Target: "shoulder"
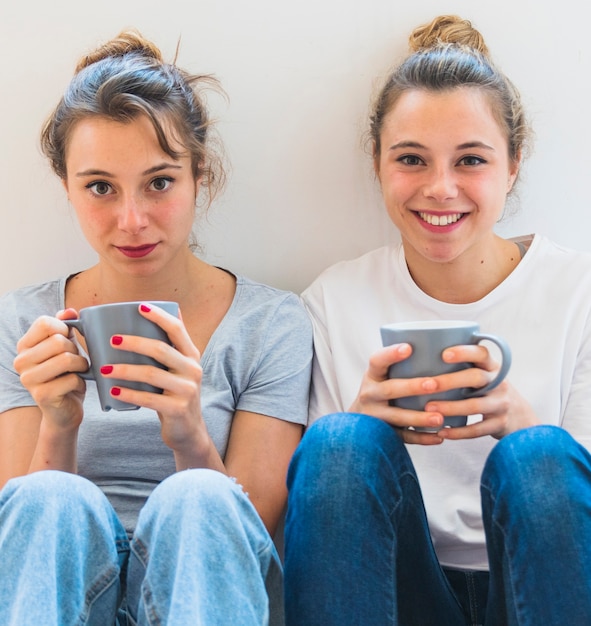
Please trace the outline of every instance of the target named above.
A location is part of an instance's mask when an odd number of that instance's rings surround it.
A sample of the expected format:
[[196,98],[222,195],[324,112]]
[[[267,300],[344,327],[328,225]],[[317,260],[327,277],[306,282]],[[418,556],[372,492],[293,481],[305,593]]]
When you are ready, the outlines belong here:
[[236,275],[236,294],[231,309],[232,317],[243,325],[254,325],[259,327],[266,322],[279,321],[292,327],[297,326],[305,330],[309,325],[308,317],[299,296],[292,292],[258,282],[243,276]]
[[0,298],[0,323],[5,323],[9,318],[26,321],[32,321],[41,315],[53,315],[64,306],[64,292],[66,277],[51,281],[25,286],[5,293]]
[[497,302],[500,310],[505,310],[509,302],[519,303],[523,310],[535,311],[538,320],[553,320],[552,324],[556,328],[569,328],[568,334],[571,338],[577,336],[576,327],[583,328],[591,323],[591,253],[577,250],[558,244],[544,236],[536,235],[529,249],[513,273],[507,278],[503,287],[498,290]]
[[396,268],[399,246],[384,246],[366,253],[354,259],[341,261],[324,270],[301,295],[307,306],[316,301],[328,297],[338,297],[350,294],[360,297],[363,292],[372,291],[381,289],[383,284],[391,280],[392,274],[396,272]]
[[[236,293],[233,303],[214,336],[214,340],[211,344],[217,354],[223,355],[223,359],[236,359],[248,354],[248,361],[255,369],[265,362],[264,368],[279,367],[278,372],[284,367],[297,369],[307,365],[312,359],[312,323],[299,297],[292,292],[269,286],[241,276],[236,276]],[[285,363],[278,367],[277,362]]]
[[584,251],[575,250],[557,243],[544,236],[536,235],[529,251],[524,260],[531,254],[532,269],[538,272],[543,271],[550,277],[560,278],[567,282],[591,282],[591,253]]
[[63,287],[65,283],[65,279],[23,287],[6,293],[0,297],[0,367],[11,369],[11,364],[14,357],[18,340],[27,332],[34,321],[42,315],[54,315],[59,310],[63,308]]
[[544,236],[539,236],[540,246],[542,252],[548,255],[552,255],[563,258],[567,260],[573,259],[577,259],[585,263],[591,263],[591,253],[586,251],[578,250],[557,243]]

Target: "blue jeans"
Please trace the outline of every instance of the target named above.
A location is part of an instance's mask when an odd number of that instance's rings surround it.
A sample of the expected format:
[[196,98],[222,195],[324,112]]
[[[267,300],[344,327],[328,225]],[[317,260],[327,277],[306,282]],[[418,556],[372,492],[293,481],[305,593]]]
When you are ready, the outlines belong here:
[[80,625],[107,626],[115,624],[162,625],[206,624],[210,626],[253,625],[283,623],[281,565],[272,541],[256,511],[240,487],[219,472],[201,469],[176,473],[157,486],[142,509],[131,545],[125,531],[106,497],[94,484],[76,475],[53,471],[43,471],[9,481],[0,493],[0,624],[24,626],[59,626]]
[[393,428],[373,417],[351,414],[337,414],[322,418],[307,431],[292,461],[288,475],[289,498],[286,525],[285,564],[286,626],[388,626],[452,626],[475,625],[588,626],[591,622],[591,456],[563,428],[540,426],[516,432],[498,442],[484,465],[481,487],[482,507],[491,572],[446,571],[439,565],[430,536],[419,483],[404,443]]

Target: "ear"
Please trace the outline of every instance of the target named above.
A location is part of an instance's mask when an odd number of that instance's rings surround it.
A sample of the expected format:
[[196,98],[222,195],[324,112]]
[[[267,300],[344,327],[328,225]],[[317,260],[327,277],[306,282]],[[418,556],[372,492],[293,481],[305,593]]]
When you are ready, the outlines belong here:
[[199,176],[194,178],[195,194],[195,200],[196,202],[199,195],[201,186],[203,182],[203,176],[201,173]]
[[380,182],[380,158],[375,141],[372,144],[373,166],[374,172],[376,177]]
[[521,151],[519,151],[514,161],[510,164],[508,181],[507,190],[507,195],[511,192],[520,170],[522,159],[522,155]]

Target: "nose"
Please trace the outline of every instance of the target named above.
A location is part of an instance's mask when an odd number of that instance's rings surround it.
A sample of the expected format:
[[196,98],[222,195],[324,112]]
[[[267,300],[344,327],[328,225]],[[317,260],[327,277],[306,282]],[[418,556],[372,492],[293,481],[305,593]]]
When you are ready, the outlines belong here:
[[148,225],[148,217],[147,212],[140,201],[132,194],[123,198],[118,217],[118,228],[130,234],[137,234]]
[[427,181],[424,187],[424,192],[425,196],[434,199],[439,202],[442,202],[457,197],[459,188],[458,185],[456,173],[448,167],[441,166],[433,168],[429,173]]

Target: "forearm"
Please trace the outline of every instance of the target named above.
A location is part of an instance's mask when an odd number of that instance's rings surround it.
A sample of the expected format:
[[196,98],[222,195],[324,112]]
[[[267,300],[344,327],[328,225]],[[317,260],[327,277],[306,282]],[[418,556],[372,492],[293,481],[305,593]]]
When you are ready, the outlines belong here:
[[77,473],[77,448],[78,428],[57,428],[49,424],[46,420],[42,420],[40,426],[39,435],[29,468],[29,473],[45,470],[58,470],[73,473]]
[[216,448],[207,431],[195,441],[185,441],[182,446],[178,446],[173,450],[175,461],[177,471],[194,468],[206,468],[218,471],[227,474],[225,466]]

